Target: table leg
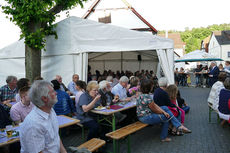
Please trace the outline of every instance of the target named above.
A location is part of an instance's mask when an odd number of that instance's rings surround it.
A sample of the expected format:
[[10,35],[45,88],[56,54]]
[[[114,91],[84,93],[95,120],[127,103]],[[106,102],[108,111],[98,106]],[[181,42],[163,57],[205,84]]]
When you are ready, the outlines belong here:
[[[112,131],[115,131],[116,129],[115,115],[113,113],[112,118]],[[113,153],[117,153],[116,150],[116,141],[117,140],[113,139]]]

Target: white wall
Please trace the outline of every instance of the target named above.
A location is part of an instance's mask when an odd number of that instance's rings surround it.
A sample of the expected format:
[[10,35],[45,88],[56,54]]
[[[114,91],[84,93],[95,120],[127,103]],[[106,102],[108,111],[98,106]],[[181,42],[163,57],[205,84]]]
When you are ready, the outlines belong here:
[[228,45],[222,45],[221,48],[222,46],[221,50],[222,48],[222,58],[225,62],[226,60],[230,61],[230,58],[228,56],[228,52],[230,52],[230,44]]
[[213,55],[218,58],[222,58],[221,55],[221,47],[216,39],[214,35],[213,34],[210,40],[208,48],[209,48],[209,52],[212,56]]

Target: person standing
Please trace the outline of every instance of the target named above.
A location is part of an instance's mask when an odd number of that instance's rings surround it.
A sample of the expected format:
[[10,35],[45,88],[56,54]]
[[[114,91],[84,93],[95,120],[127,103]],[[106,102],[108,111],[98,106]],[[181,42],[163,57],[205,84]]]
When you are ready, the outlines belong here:
[[211,88],[212,86],[216,81],[217,83],[219,72],[219,68],[217,66],[216,62],[212,61],[214,62],[211,62],[211,69],[209,73],[209,84]]
[[24,121],[20,127],[20,135],[21,153],[67,153],[65,149],[59,136],[59,127],[57,117],[55,112],[52,107],[57,101],[56,93],[53,88],[51,83],[41,80],[36,80],[33,84],[29,91],[29,97],[32,102],[35,105],[30,113],[26,117]]

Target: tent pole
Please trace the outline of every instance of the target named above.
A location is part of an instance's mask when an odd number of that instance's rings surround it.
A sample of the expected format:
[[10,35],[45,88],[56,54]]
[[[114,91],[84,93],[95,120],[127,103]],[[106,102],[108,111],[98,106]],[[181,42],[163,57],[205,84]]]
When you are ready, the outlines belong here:
[[103,68],[105,72],[105,60],[103,60]]
[[141,71],[141,61],[139,61],[139,71]]
[[123,52],[121,52],[121,72],[123,69]]

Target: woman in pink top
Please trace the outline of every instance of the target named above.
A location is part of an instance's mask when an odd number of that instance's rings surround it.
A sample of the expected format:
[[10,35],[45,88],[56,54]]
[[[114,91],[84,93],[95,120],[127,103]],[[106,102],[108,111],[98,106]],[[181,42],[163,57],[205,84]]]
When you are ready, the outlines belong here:
[[184,110],[179,107],[176,100],[177,96],[178,89],[176,85],[172,84],[174,85],[169,85],[166,90],[166,91],[168,94],[170,98],[171,102],[177,106],[177,110],[178,108],[180,112],[177,113],[180,113],[181,119],[181,123],[184,124],[185,117],[185,113]]
[[76,95],[75,96],[75,106],[77,106],[77,104],[81,95],[85,92],[86,88],[86,83],[84,81],[78,80],[76,83],[76,88],[78,91]]

